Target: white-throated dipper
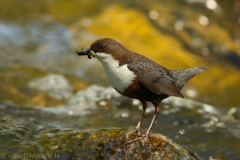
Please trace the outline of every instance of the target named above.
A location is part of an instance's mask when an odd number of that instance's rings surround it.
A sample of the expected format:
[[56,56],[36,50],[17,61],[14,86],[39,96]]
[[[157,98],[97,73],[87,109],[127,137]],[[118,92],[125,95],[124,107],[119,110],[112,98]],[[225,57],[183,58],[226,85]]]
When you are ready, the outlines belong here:
[[184,98],[180,91],[183,87],[187,81],[197,74],[205,71],[208,69],[201,67],[190,68],[178,70],[169,70],[146,57],[137,53],[130,51],[116,41],[112,39],[108,38],[102,38],[97,40],[87,49],[80,51],[75,51],[79,55],[87,55],[90,60],[92,57],[96,57],[102,64],[111,83],[117,92],[127,97],[140,100],[142,104],[143,110],[141,117],[136,127],[136,131],[140,132],[140,128],[145,111],[147,107],[147,102],[151,102],[155,107],[155,113],[151,123],[149,127],[144,136],[144,137],[148,137],[151,129],[159,113],[160,109],[160,102],[164,99],[170,96],[174,96]]

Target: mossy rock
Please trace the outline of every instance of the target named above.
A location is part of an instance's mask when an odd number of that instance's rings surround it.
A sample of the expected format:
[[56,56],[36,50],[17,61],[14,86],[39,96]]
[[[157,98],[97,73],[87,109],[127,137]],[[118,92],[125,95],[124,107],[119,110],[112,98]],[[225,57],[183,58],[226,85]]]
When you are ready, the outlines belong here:
[[28,122],[22,122],[3,117],[0,121],[0,141],[1,139],[0,151],[2,154],[2,158],[10,159],[12,158],[35,159],[33,158],[46,159],[162,159],[173,160],[177,159],[186,160],[190,160],[201,159],[188,149],[174,142],[165,136],[158,133],[156,134],[151,133],[150,137],[144,141],[144,138],[136,140],[140,136],[126,129],[112,128],[101,129],[83,130],[61,129],[55,128],[51,129],[47,129],[41,126],[37,126]]

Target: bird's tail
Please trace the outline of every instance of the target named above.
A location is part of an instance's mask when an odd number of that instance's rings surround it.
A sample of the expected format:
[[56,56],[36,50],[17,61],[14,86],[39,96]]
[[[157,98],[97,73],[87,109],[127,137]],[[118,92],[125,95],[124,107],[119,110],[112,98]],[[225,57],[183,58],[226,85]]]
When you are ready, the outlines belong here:
[[196,75],[203,72],[207,71],[207,69],[202,67],[193,67],[195,68],[190,68],[179,70],[171,70],[171,73],[174,78],[175,78],[176,82],[177,83],[175,83],[178,89],[181,90],[187,81],[189,80]]

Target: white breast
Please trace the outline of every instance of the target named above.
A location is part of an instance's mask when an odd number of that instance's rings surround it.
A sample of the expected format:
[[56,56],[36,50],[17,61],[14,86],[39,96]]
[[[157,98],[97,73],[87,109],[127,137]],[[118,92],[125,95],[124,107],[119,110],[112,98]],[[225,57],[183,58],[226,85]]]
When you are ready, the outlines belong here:
[[127,64],[120,66],[119,65],[119,61],[115,60],[112,56],[112,55],[104,53],[95,53],[96,58],[101,62],[103,66],[110,81],[114,88],[121,92],[125,92],[124,91],[128,86],[132,84],[133,81],[136,76],[133,72],[128,69]]

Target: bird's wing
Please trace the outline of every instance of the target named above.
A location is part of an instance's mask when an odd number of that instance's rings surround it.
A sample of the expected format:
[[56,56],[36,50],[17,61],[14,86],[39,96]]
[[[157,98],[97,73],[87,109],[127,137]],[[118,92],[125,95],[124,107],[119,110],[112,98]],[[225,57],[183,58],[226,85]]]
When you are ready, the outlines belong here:
[[[175,80],[170,74],[168,70],[149,59],[145,57],[140,57],[142,58],[138,58],[134,61],[128,64],[127,67],[137,75],[140,81],[140,83],[153,92],[160,95],[160,94],[164,94],[172,96],[183,97],[183,96],[178,88],[176,87]],[[150,65],[149,63],[150,61]]]

